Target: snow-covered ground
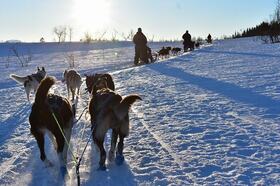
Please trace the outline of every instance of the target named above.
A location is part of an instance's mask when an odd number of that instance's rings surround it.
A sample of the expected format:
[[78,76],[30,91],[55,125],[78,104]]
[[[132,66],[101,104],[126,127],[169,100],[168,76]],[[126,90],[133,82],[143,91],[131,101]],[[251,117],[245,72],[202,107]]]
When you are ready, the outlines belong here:
[[[6,44],[0,44],[0,92],[1,96],[0,107],[0,185],[62,185],[63,183],[57,167],[45,168],[39,157],[39,152],[36,142],[30,133],[28,120],[31,104],[27,102],[23,86],[18,84],[9,78],[9,74],[27,75],[35,71],[37,66],[45,66],[47,72],[61,80],[62,71],[68,67],[66,59],[70,54],[75,56],[76,68],[81,74],[87,73],[106,72],[111,73],[116,84],[116,91],[123,95],[138,93],[143,100],[136,103],[131,110],[130,119],[131,132],[129,137],[125,139],[125,162],[121,167],[108,162],[108,169],[104,171],[98,171],[98,153],[93,144],[88,147],[83,158],[80,170],[82,185],[280,185],[280,44],[263,44],[254,38],[218,41],[213,44],[186,54],[160,61],[154,64],[136,67],[132,66],[134,48],[130,43],[124,43],[95,47],[82,47],[74,46],[69,49],[53,44],[45,44],[29,45],[18,49],[28,53],[27,46],[32,52],[32,60],[28,66],[22,68],[11,55]],[[80,122],[75,125],[71,141],[72,148],[75,154],[80,154],[87,140],[90,130],[90,122],[83,116]],[[88,104],[89,95],[83,91],[78,102],[78,116]],[[70,178],[66,180],[65,185],[76,185],[75,169],[70,162],[68,166]],[[56,155],[49,140],[46,149],[48,155],[53,162],[58,162]],[[64,84],[58,81],[53,91],[64,96],[67,94]],[[151,44],[152,49],[157,49],[164,44]],[[106,144],[109,149],[110,133],[108,133]]]

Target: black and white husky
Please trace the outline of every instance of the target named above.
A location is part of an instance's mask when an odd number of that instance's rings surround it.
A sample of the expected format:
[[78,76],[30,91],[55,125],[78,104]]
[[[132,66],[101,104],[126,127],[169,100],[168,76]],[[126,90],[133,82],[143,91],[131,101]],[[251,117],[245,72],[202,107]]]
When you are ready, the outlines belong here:
[[31,90],[34,90],[34,94],[35,93],[41,81],[45,78],[46,74],[45,68],[43,67],[40,69],[38,66],[37,68],[37,72],[34,74],[29,75],[25,76],[20,76],[13,74],[10,75],[10,77],[19,83],[23,84],[25,89],[28,101],[29,101],[29,97]]

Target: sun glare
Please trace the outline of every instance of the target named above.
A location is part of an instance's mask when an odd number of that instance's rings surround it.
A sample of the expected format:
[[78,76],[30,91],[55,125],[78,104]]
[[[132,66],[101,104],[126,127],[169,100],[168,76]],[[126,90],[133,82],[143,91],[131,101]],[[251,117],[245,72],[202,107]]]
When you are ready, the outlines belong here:
[[73,9],[73,16],[76,23],[81,29],[90,30],[92,31],[104,28],[109,25],[110,21],[110,2],[107,0],[74,0]]

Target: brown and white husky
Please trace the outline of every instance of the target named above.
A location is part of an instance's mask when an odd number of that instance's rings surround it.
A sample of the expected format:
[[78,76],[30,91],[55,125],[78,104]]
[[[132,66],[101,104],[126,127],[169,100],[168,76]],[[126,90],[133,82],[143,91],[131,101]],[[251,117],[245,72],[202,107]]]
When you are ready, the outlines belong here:
[[40,150],[40,158],[47,166],[51,166],[52,164],[47,158],[45,153],[44,144],[44,137],[45,133],[49,134],[53,142],[57,152],[60,163],[60,167],[66,169],[67,154],[68,148],[64,137],[59,127],[60,126],[68,142],[69,142],[73,125],[74,111],[67,99],[57,95],[48,93],[51,86],[55,84],[55,79],[52,77],[47,77],[43,79],[38,88],[29,118],[31,129],[30,129],[32,134],[35,138],[37,142],[38,146]]
[[33,74],[26,76],[20,76],[13,74],[10,75],[10,77],[19,83],[23,84],[24,86],[28,101],[29,101],[29,96],[32,89],[36,94],[36,91],[42,79],[46,76],[46,72],[44,67],[41,68],[37,67],[37,72],[34,74]]
[[104,170],[106,169],[105,163],[106,157],[106,153],[103,144],[105,135],[109,129],[112,129],[112,133],[111,146],[109,153],[109,160],[112,161],[115,156],[115,150],[117,141],[119,138],[117,149],[115,162],[119,165],[123,163],[124,159],[123,152],[124,138],[128,136],[129,132],[129,110],[133,103],[137,100],[142,100],[138,95],[130,95],[123,98],[123,97],[108,88],[107,83],[106,77],[101,77],[94,82],[92,92],[91,90],[92,97],[89,106],[89,112],[91,117],[91,121],[93,132],[93,140],[97,145],[100,151],[99,169]]
[[91,93],[93,86],[94,82],[95,82],[100,78],[105,77],[107,78],[105,78],[107,82],[108,88],[114,91],[115,91],[115,87],[113,79],[111,75],[107,73],[98,73],[94,74],[90,74],[90,75],[85,74],[86,78],[86,92],[87,90],[90,94]]
[[63,74],[63,78],[62,82],[66,82],[67,89],[68,95],[68,99],[70,96],[70,90],[72,94],[72,99],[73,101],[76,94],[76,89],[77,91],[77,95],[79,95],[80,89],[82,83],[82,79],[80,74],[75,70],[71,69],[73,70],[65,70]]

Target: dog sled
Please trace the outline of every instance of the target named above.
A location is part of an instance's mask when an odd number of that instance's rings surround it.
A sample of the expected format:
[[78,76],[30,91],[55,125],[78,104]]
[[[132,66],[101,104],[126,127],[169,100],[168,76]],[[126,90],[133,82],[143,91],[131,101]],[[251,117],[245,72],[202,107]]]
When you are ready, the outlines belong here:
[[136,66],[144,64],[147,64],[155,62],[157,59],[157,54],[153,52],[152,53],[151,47],[150,49],[147,45],[146,48],[146,49],[140,51],[140,55],[139,60],[135,60],[134,63],[135,67]]

